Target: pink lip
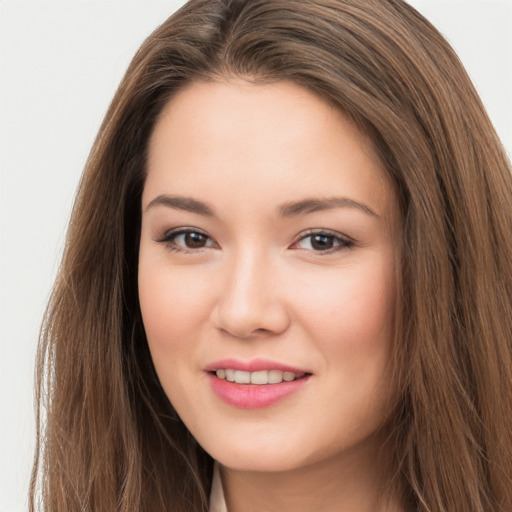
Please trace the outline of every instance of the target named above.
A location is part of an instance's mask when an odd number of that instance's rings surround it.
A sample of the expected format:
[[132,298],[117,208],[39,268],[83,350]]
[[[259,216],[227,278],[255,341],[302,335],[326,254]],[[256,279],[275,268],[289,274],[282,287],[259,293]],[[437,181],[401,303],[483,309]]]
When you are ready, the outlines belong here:
[[219,369],[232,369],[253,372],[267,370],[277,370],[295,373],[297,374],[302,373],[312,373],[307,370],[294,367],[274,361],[262,359],[256,359],[249,361],[242,361],[235,359],[230,358],[217,361],[210,364],[203,369],[208,372],[213,372]]
[[258,359],[247,362],[231,359],[225,359],[208,365],[205,369],[208,374],[209,382],[214,393],[224,402],[235,407],[247,409],[257,409],[267,407],[301,390],[312,375],[307,375],[299,379],[289,382],[284,381],[278,384],[265,385],[239,384],[218,378],[213,372],[221,368],[255,372],[274,369],[296,373],[307,373],[306,371],[276,362]]

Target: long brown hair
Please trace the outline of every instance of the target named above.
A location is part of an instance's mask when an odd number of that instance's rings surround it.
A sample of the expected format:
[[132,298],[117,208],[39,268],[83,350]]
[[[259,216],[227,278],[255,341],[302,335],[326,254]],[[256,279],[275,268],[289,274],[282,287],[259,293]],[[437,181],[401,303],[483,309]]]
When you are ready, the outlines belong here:
[[191,0],[153,33],[137,52],[112,102],[93,147],[76,198],[63,259],[42,330],[37,366],[38,444],[31,485],[31,511],[41,502],[45,511],[206,511],[213,463],[183,426],[160,386],[150,358],[138,304],[137,265],[141,205],[148,140],[160,111],[172,95],[188,83],[235,75],[253,81],[289,80],[306,87],[339,107],[370,136],[396,187],[401,215],[399,279],[400,303],[394,372],[400,393],[390,421],[388,442],[393,443],[395,474],[413,507],[424,512],[512,512],[512,181],[510,164],[472,84],[451,47],[431,24],[402,0]]

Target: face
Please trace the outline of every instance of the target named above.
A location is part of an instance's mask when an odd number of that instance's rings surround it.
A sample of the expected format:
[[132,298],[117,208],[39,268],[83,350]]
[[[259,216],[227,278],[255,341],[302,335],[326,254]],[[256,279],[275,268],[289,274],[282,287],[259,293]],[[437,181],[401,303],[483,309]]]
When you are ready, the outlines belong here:
[[287,82],[257,85],[234,81],[193,84],[172,98],[161,115],[150,140],[147,177],[142,200],[143,213],[139,262],[139,293],[144,324],[152,357],[163,389],[189,430],[208,453],[229,468],[264,471],[291,470],[368,448],[386,417],[391,394],[390,371],[395,295],[395,246],[396,202],[391,184],[368,139],[337,109],[301,87]]

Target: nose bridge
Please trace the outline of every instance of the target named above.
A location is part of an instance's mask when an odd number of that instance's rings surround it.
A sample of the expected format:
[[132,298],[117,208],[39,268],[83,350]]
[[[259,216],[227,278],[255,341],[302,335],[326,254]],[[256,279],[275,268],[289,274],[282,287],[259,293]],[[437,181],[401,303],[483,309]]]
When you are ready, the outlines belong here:
[[276,268],[269,253],[259,248],[245,246],[234,253],[226,262],[224,272],[223,287],[220,293],[217,308],[217,325],[223,330],[237,337],[246,338],[256,333],[278,333],[287,328],[288,320],[285,305],[280,296],[276,283]]

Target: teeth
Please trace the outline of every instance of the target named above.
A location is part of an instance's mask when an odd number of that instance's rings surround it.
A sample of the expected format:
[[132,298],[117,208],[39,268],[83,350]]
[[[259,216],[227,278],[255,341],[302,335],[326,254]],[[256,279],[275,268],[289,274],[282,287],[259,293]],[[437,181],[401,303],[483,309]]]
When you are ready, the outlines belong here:
[[252,372],[250,375],[250,382],[253,384],[263,385],[268,384],[269,378],[268,373],[270,372],[266,371],[258,371],[256,372]]
[[290,382],[304,376],[304,373],[283,372],[279,370],[260,371],[252,372],[230,369],[218,369],[216,372],[216,376],[221,379],[240,384],[254,384],[258,385],[275,384],[283,382]]
[[283,372],[278,370],[272,370],[268,372],[268,382],[271,384],[279,383],[282,382],[283,378]]
[[249,384],[251,379],[251,375],[250,372],[237,370],[235,372],[235,382],[241,384]]

